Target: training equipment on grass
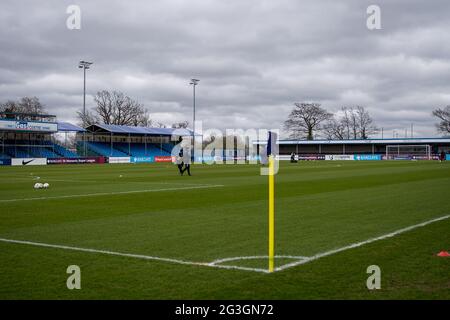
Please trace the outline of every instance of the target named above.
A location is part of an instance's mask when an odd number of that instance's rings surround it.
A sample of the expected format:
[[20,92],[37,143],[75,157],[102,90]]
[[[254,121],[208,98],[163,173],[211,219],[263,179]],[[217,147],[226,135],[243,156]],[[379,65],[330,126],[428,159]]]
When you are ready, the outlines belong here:
[[442,257],[450,257],[450,253],[446,251],[442,251],[438,253],[437,256]]
[[386,159],[389,160],[431,160],[431,145],[386,145]]
[[43,188],[43,184],[41,183],[35,183],[34,185],[34,189],[39,189]]
[[44,183],[43,186],[43,188],[47,189],[48,187],[49,189],[49,183]]

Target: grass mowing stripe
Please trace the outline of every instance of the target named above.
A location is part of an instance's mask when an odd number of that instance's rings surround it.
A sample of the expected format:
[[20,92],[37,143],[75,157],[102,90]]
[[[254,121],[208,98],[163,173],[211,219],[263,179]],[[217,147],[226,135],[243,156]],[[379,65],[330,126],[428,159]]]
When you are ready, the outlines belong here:
[[179,264],[184,265],[201,266],[214,268],[227,269],[233,269],[247,271],[261,272],[266,273],[267,271],[263,269],[243,267],[230,265],[217,265],[214,263],[201,262],[187,261],[178,259],[166,258],[151,256],[136,254],[116,252],[115,251],[103,250],[87,248],[75,247],[63,245],[59,245],[37,242],[0,238],[1,243],[2,242],[27,245],[50,248],[67,250],[110,255],[149,260]]
[[[59,249],[95,253],[141,259],[172,263],[184,265],[202,266],[207,267],[225,269],[230,269],[246,271],[251,271],[265,273],[269,273],[269,271],[264,269],[244,267],[233,265],[221,265],[221,263],[240,260],[247,260],[265,258],[269,258],[266,256],[252,256],[234,257],[219,259],[209,262],[199,262],[176,259],[151,256],[136,254],[116,252],[112,251],[59,245],[19,240],[0,238],[1,242],[20,244]],[[310,262],[331,255],[347,250],[359,247],[377,241],[393,237],[399,234],[403,233],[422,227],[426,226],[432,223],[445,220],[450,218],[450,215],[440,217],[404,228],[395,231],[381,236],[356,243],[340,248],[317,254],[311,257],[295,256],[277,256],[274,258],[283,258],[298,259],[299,261],[286,264],[280,267],[275,268],[273,272],[278,272]]]
[[21,198],[15,199],[6,199],[0,200],[0,202],[8,202],[27,201],[44,200],[61,199],[70,198],[85,197],[104,196],[125,194],[144,193],[153,192],[174,191],[195,189],[214,188],[218,187],[222,187],[225,185],[198,185],[200,186],[179,187],[173,188],[151,189],[140,190],[124,191],[104,193],[79,194],[75,195],[56,196],[50,197]]

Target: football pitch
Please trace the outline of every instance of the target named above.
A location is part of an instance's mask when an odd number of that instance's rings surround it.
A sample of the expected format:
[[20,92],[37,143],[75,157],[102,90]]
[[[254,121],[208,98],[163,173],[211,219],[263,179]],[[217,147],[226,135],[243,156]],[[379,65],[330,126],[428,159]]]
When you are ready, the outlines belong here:
[[[436,256],[437,252],[450,250],[450,163],[431,161],[312,161],[297,163],[280,162],[280,171],[275,178],[275,272],[268,274],[268,191],[267,176],[260,176],[260,165],[193,165],[192,176],[180,176],[173,164],[74,165],[23,167],[0,167],[0,299],[450,299],[450,258]],[[78,265],[81,270],[81,290],[69,290],[66,286],[68,265]],[[369,275],[366,271],[371,264],[381,268],[381,290],[368,290],[365,283]],[[32,189],[35,182],[49,182],[50,189]]]

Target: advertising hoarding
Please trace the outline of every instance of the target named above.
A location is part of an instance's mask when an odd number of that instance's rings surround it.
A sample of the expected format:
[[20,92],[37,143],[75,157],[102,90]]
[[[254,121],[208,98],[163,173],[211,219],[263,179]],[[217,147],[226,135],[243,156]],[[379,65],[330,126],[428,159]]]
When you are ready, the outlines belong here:
[[52,164],[96,164],[94,163],[101,164],[106,162],[106,161],[105,157],[88,157],[84,158],[48,158],[47,160],[47,164],[51,165]]
[[353,154],[351,155],[325,155],[325,160],[343,161],[355,160],[355,158]]
[[0,130],[26,131],[33,132],[58,132],[58,127],[57,123],[50,123],[33,121],[11,120],[0,120]]
[[22,166],[41,165],[47,165],[47,158],[15,158],[11,159],[11,165],[14,166]]
[[131,163],[151,163],[155,161],[155,159],[151,156],[146,156],[144,157],[131,157]]
[[0,166],[3,165],[11,165],[11,159],[0,159]]
[[174,158],[173,160],[172,156],[155,156],[155,162],[174,162]]
[[378,154],[355,154],[354,156],[354,160],[361,161],[375,161],[382,160],[382,155]]
[[125,163],[129,163],[131,162],[131,158],[129,157],[108,157],[108,163],[113,164]]

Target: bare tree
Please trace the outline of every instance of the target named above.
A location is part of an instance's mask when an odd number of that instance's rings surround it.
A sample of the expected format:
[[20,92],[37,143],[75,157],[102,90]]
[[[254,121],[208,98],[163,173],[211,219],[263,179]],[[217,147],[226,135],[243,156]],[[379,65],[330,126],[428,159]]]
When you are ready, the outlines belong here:
[[327,139],[331,140],[335,139],[340,140],[346,139],[347,132],[346,129],[345,125],[341,117],[341,119],[332,118],[332,119],[327,122],[323,127],[324,134]]
[[113,93],[109,92],[110,91],[102,90],[104,91],[99,91],[94,98],[94,100],[96,103],[95,111],[97,115],[101,120],[104,124],[113,124],[114,120],[114,110]]
[[440,120],[440,122],[436,124],[436,126],[439,132],[446,134],[450,133],[450,105],[449,105],[444,108],[439,108],[433,111],[432,114]]
[[17,101],[9,100],[5,102],[0,104],[0,111],[5,112],[15,113],[38,114],[46,114],[45,106],[41,103],[37,97],[23,97]]
[[332,114],[327,112],[325,109],[321,108],[321,105],[317,103],[295,103],[295,107],[291,112],[288,118],[284,123],[285,129],[292,133],[289,136],[297,138],[299,134],[304,137],[308,140],[314,140],[314,131],[320,131],[322,128],[321,123],[331,118]]
[[147,109],[140,103],[121,92],[104,90],[98,92],[94,98],[96,105],[92,112],[87,112],[84,116],[82,112],[78,112],[78,117],[82,123],[101,122],[105,124],[125,125],[132,126],[147,126],[151,125],[151,120]]
[[150,117],[149,113],[147,109],[144,109],[144,112],[136,116],[134,120],[133,121],[133,125],[135,126],[139,126],[148,127],[152,126],[152,121]]
[[100,122],[100,121],[97,115],[93,114],[94,113],[86,109],[86,114],[82,114],[84,113],[81,111],[77,111],[77,115],[79,122],[78,120],[78,125],[84,128],[88,127],[89,126]]
[[378,130],[374,123],[374,122],[368,111],[362,106],[358,106],[354,107],[342,107],[340,112],[336,115],[337,119],[336,120],[340,125],[342,131],[341,134],[336,134],[335,137],[337,139],[366,139],[372,134],[376,133]]
[[44,114],[45,113],[44,106],[39,100],[37,97],[24,97],[20,99],[19,104],[20,107],[24,113],[40,114]]
[[167,127],[164,123],[160,122],[157,122],[156,125],[156,127],[161,128],[166,128]]
[[189,124],[189,122],[187,121],[182,121],[184,122],[173,123],[171,127],[175,129],[179,129],[183,128],[184,129],[188,128]]
[[374,124],[373,120],[367,110],[361,106],[354,107],[342,107],[340,111],[333,116],[323,127],[325,135],[328,139],[335,139],[339,140],[348,139],[367,139],[372,134],[377,132],[378,130]]
[[18,103],[12,100],[8,100],[8,101],[0,103],[0,112],[13,113],[18,112]]
[[356,110],[354,107],[342,107],[341,110],[341,116],[339,120],[340,124],[341,122],[345,129],[345,132],[344,139],[357,139],[359,130],[358,124],[358,120]]
[[376,133],[378,130],[376,126],[374,125],[373,120],[370,115],[368,111],[363,107],[362,106],[358,106],[355,108],[353,113],[356,119],[356,123],[355,127],[357,128],[357,136],[362,139],[368,139],[369,135]]

